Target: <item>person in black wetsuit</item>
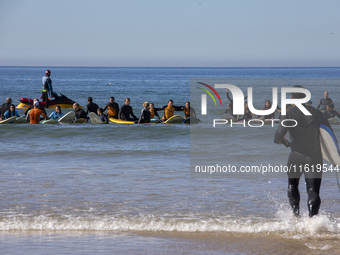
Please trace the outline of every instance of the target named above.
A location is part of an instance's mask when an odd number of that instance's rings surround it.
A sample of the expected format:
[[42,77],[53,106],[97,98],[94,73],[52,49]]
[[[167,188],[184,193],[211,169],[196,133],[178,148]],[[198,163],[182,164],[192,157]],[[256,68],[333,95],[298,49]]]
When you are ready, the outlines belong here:
[[245,102],[244,109],[244,115],[239,115],[236,117],[236,121],[243,120],[248,121],[256,117],[255,116],[249,109],[248,104],[249,103]]
[[327,106],[328,105],[332,103],[333,104],[334,104],[331,98],[329,98],[329,95],[327,91],[325,91],[324,94],[324,98],[321,99],[318,105],[317,109],[319,109],[321,105],[321,111],[325,111]]
[[6,97],[6,103],[2,104],[0,108],[0,120],[3,119],[5,119],[5,116],[4,115],[6,111],[10,110],[10,105],[12,104],[12,100],[9,96],[7,99]]
[[99,107],[97,104],[93,103],[93,101],[92,97],[88,97],[88,105],[86,107],[86,115],[87,117],[90,112],[97,113],[97,111]]
[[75,114],[75,120],[82,119],[88,120],[87,119],[87,117],[85,112],[82,108],[81,110],[78,103],[75,103],[74,102],[73,107]]
[[[226,89],[226,91],[227,97],[230,102],[231,103],[227,104],[227,110],[226,108],[225,113],[227,113],[233,115],[233,99],[231,99],[230,95],[229,97],[228,89]],[[247,96],[245,96],[244,99],[245,101],[247,98]],[[246,101],[245,102],[246,104]]]
[[119,107],[118,103],[115,102],[115,98],[114,97],[110,97],[110,101],[105,107],[103,110],[104,112],[107,108],[108,110],[108,116],[109,118],[113,118],[118,119]]
[[227,113],[233,116],[233,110],[232,103],[228,103],[227,106],[227,110],[226,108],[225,113]]
[[101,120],[104,124],[108,124],[109,122],[108,116],[107,115],[103,113],[103,109],[102,108],[98,108],[97,113]]
[[334,110],[334,105],[331,103],[332,104],[328,105],[327,104],[326,111],[323,112],[324,116],[328,119],[338,117],[340,120],[340,113]]
[[44,99],[41,101],[45,102],[45,108],[48,108],[49,104],[50,97],[54,95],[54,94],[52,86],[52,81],[50,77],[51,73],[51,71],[50,70],[46,70],[45,75],[46,76],[42,77],[42,94],[41,98]]
[[[134,114],[132,108],[129,104],[130,104],[130,98],[126,98],[125,101],[125,103],[121,108],[118,114],[118,118],[121,120],[129,121],[133,121],[137,120],[137,118]],[[131,114],[132,118],[130,116]]]
[[[300,196],[298,187],[300,178],[304,172],[307,189],[309,217],[312,217],[318,214],[321,202],[319,194],[321,185],[322,171],[316,171],[318,163],[322,166],[323,162],[319,138],[320,134],[319,128],[320,124],[324,124],[332,130],[327,120],[320,111],[316,110],[314,107],[303,104],[304,106],[312,115],[308,116],[304,115],[299,108],[295,107],[292,108],[288,111],[286,116],[281,116],[281,121],[285,119],[294,119],[298,124],[294,127],[284,127],[280,124],[275,134],[274,142],[279,144],[283,143],[284,137],[288,131],[290,135],[291,147],[291,152],[288,159],[288,169],[292,169],[288,173],[288,194],[289,202],[293,210],[294,216],[299,216],[299,208]],[[292,98],[304,98],[304,94],[300,93],[292,93]],[[294,126],[296,123],[292,121],[286,121],[285,126]],[[305,167],[310,169],[308,171],[304,171]],[[311,171],[312,167],[314,167],[314,171]],[[302,87],[297,85],[294,87]]]
[[149,109],[148,111],[149,104],[148,102],[144,102],[143,105],[144,108],[141,111],[141,115],[139,119],[134,122],[139,124],[143,123],[150,123],[151,115]]

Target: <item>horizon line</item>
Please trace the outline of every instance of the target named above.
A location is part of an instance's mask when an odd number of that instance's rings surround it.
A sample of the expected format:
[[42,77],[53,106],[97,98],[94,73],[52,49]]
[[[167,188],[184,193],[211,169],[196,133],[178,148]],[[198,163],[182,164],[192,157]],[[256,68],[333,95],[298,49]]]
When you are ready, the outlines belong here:
[[211,66],[207,67],[199,66],[74,66],[48,65],[34,66],[36,65],[29,66],[31,65],[0,65],[0,67],[31,67],[44,68],[48,67],[59,68],[340,68],[340,66],[263,66],[259,67],[251,66],[234,66],[236,67],[229,66],[225,66],[223,67],[219,66],[215,66],[211,67]]

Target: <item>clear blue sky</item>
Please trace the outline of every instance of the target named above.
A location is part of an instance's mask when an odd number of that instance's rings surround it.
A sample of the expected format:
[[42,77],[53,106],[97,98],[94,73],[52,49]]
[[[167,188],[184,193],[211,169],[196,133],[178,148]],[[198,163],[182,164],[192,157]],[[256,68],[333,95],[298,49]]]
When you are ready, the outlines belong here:
[[199,67],[209,67],[318,66],[340,66],[340,0],[315,1],[311,0],[286,1],[270,0],[236,0],[232,1],[222,0],[118,0],[53,0],[0,0],[0,66],[30,66],[127,66],[184,67],[188,66]]

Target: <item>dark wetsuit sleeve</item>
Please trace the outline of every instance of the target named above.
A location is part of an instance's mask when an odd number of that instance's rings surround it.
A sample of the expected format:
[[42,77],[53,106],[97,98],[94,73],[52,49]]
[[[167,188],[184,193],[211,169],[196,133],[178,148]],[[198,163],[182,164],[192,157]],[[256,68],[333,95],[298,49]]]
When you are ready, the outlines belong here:
[[108,105],[110,104],[107,104],[103,110],[103,112],[108,109]]
[[339,118],[340,118],[340,113],[336,111],[334,111],[335,115]]
[[122,106],[119,111],[118,115],[118,119],[123,119],[121,117],[122,111],[124,106]]
[[116,110],[116,112],[119,112],[119,107],[118,103],[114,103],[114,106],[113,106]]
[[154,109],[154,116],[157,116],[159,119],[160,117],[156,109]]
[[81,109],[81,114],[82,118],[86,119],[87,117],[84,110]]
[[322,103],[322,100],[324,99],[321,99],[318,105],[317,109],[319,109]]
[[[278,143],[278,144],[282,142],[282,140],[288,131],[288,127],[284,127],[283,125],[279,125],[276,131],[274,138],[274,143]],[[280,122],[286,118],[283,115],[280,120]],[[286,124],[285,126],[290,125],[292,124]],[[293,124],[294,126],[294,121]],[[288,121],[286,122],[288,123]]]
[[86,119],[86,115],[84,110],[82,109],[79,110],[75,112],[76,114],[76,119],[78,119],[82,118]]
[[185,108],[185,106],[173,106],[176,112],[177,111],[183,111]]
[[139,117],[139,121],[140,121],[145,118],[145,112],[144,108],[141,112],[141,116]]
[[134,115],[132,108],[131,109],[131,115],[135,120],[139,119]]
[[163,106],[159,108],[155,108],[154,107],[155,111],[160,111],[164,110],[167,106],[166,104],[165,106]]
[[86,107],[86,111],[85,115],[87,116],[89,111],[89,103]]
[[24,114],[25,114],[26,117],[28,113],[32,108],[31,106],[28,108],[27,109]]
[[228,91],[226,92],[228,100],[232,103],[233,103],[233,101],[230,97]]

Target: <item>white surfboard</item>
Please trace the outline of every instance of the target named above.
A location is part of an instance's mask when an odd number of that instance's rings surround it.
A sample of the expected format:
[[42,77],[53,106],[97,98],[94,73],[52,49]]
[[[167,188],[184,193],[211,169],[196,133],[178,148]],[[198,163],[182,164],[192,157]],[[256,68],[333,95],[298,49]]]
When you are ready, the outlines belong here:
[[22,117],[18,117],[14,123],[17,124],[25,124],[30,123],[26,120],[26,116],[20,116]]
[[49,120],[45,120],[39,122],[42,124],[56,124],[60,123],[56,120],[50,119]]
[[235,121],[235,117],[228,113],[223,114],[220,118],[220,119],[224,119],[229,120],[230,119],[234,121]]
[[339,165],[340,167],[340,152],[338,143],[332,131],[328,127],[324,125],[320,125],[320,143],[322,154],[324,159],[329,162],[335,166]]
[[103,123],[99,116],[96,114],[92,112],[90,112],[89,115],[90,120],[92,124],[103,124]]
[[75,112],[73,111],[71,111],[67,113],[57,121],[59,121],[59,123],[72,123],[72,121],[73,121],[75,117]]
[[87,123],[87,119],[81,118],[80,118],[76,120],[75,119],[74,123],[83,124],[83,123]]
[[335,118],[332,118],[328,119],[329,123],[333,125],[336,124],[336,125],[340,124],[340,123],[339,119]]
[[17,116],[13,116],[5,120],[1,120],[0,123],[1,124],[7,124],[13,122],[17,119]]

